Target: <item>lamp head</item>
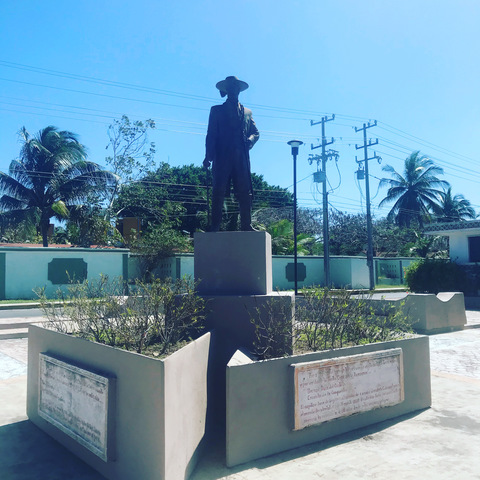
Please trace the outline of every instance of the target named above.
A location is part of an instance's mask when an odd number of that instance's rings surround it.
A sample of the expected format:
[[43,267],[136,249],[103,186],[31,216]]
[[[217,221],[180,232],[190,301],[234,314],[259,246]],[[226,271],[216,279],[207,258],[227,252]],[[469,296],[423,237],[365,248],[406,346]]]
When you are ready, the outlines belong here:
[[303,144],[303,142],[298,140],[292,140],[286,143],[291,146],[292,150],[292,155],[297,155],[298,153],[298,147]]

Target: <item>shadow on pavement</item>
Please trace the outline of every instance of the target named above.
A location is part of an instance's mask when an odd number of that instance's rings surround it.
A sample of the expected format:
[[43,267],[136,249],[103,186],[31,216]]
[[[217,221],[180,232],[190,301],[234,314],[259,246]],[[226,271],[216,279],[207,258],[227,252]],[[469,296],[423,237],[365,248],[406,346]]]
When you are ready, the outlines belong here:
[[0,479],[9,480],[87,480],[99,480],[105,478],[80,460],[29,421],[20,422],[11,424],[0,427]]
[[429,409],[423,409],[365,427],[295,449],[289,450],[230,468],[226,467],[225,462],[225,446],[219,443],[209,450],[201,461],[192,475],[191,480],[214,480],[226,478],[230,475],[239,474],[246,470],[255,469],[259,470],[266,469],[279,464],[301,458],[314,453],[356,440],[363,439],[367,441],[371,440],[374,435],[390,427],[402,422],[416,417]]

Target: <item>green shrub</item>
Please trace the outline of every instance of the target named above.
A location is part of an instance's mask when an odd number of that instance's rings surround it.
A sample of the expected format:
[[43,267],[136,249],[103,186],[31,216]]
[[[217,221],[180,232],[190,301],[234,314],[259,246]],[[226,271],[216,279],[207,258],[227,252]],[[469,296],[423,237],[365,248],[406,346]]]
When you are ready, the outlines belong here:
[[292,354],[292,316],[293,318],[292,304],[289,297],[279,296],[269,300],[266,304],[255,308],[254,312],[250,316],[250,320],[255,329],[254,334],[253,350],[252,353],[262,360],[280,357]]
[[405,276],[405,281],[410,291],[418,293],[432,293],[436,294],[442,291],[457,291],[466,292],[468,289],[468,282],[466,273],[460,266],[453,262],[447,260],[435,259],[422,259],[413,263],[406,269]]
[[353,295],[350,291],[342,289],[336,290],[330,290],[326,288],[315,288],[304,291],[304,300],[301,306],[296,307],[295,318],[296,349],[314,351],[340,348],[347,346],[378,342],[401,337],[406,333],[411,332],[411,325],[401,310],[391,306],[387,306],[377,313],[370,302],[371,296],[363,296]]
[[103,275],[99,281],[88,281],[69,285],[67,294],[59,292],[57,304],[53,304],[40,292],[41,307],[51,328],[62,333],[70,333],[89,340],[142,353],[150,352],[155,356],[165,355],[176,349],[178,345],[194,335],[203,327],[204,309],[204,300],[195,294],[195,283],[188,276],[176,281],[154,279],[149,283],[137,281],[132,288],[135,293],[127,297],[123,293],[123,283],[121,279],[110,281]]
[[410,322],[401,309],[391,305],[387,305],[375,311],[370,300],[371,296],[363,297],[353,294],[347,290],[331,290],[327,288],[316,287],[304,291],[302,300],[296,303],[293,321],[291,321],[291,310],[287,303],[270,302],[265,309],[256,311],[256,315],[251,316],[251,321],[255,328],[256,336],[253,353],[264,359],[290,355],[292,345],[295,353],[333,349],[348,346],[379,342],[403,337],[412,331]]

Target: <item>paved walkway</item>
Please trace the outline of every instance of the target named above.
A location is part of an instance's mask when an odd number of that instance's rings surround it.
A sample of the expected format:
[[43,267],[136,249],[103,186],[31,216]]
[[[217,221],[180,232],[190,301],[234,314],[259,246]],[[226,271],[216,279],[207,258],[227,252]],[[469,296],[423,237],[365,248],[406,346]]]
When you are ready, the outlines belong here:
[[[401,479],[480,479],[480,327],[480,312],[467,312],[468,328],[462,331],[430,336],[433,404],[431,408],[305,447],[269,457],[230,469],[224,467],[224,452],[220,449],[210,451],[191,476],[191,480],[295,480],[326,479],[331,480],[386,479],[390,480]],[[63,448],[28,421],[25,413],[26,389],[27,339],[0,340],[0,480],[63,480],[98,479],[103,478]]]

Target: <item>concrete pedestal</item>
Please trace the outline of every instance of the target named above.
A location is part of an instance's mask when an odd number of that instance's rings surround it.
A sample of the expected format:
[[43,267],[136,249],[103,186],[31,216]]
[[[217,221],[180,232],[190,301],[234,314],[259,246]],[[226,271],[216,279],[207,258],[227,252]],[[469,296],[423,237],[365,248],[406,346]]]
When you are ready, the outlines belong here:
[[[265,232],[216,232],[195,234],[194,277],[198,284],[197,291],[206,300],[206,325],[208,330],[214,332],[214,339],[208,375],[208,425],[209,435],[225,435],[226,382],[225,369],[231,358],[238,349],[244,349],[251,352],[255,351],[256,337],[256,326],[251,320],[261,327],[276,322],[289,322],[290,326],[294,307],[294,293],[273,293],[272,284],[271,236]],[[285,348],[279,355],[291,352],[291,342],[284,338]]]
[[[291,321],[294,303],[294,294],[272,292],[272,270],[271,237],[267,232],[214,232],[216,233],[195,233],[194,277],[199,283],[197,290],[207,301],[207,314],[206,323],[209,330],[217,330],[232,349],[243,348],[252,351],[256,337],[254,321],[261,325],[265,325],[275,317],[280,321]],[[289,347],[285,353],[290,353]]]
[[[208,330],[215,330],[231,346],[224,357],[228,360],[238,348],[254,351],[254,346],[257,340],[255,325],[272,329],[272,322],[285,322],[291,326],[294,306],[294,293],[284,292],[272,292],[268,295],[236,296],[227,295],[221,296],[204,296],[207,308],[206,325]],[[285,354],[291,354],[292,345],[285,345]]]
[[194,239],[195,244],[194,273],[195,280],[200,282],[197,290],[200,295],[264,295],[272,292],[272,273],[271,236],[266,232],[216,232],[214,233],[196,233]]

